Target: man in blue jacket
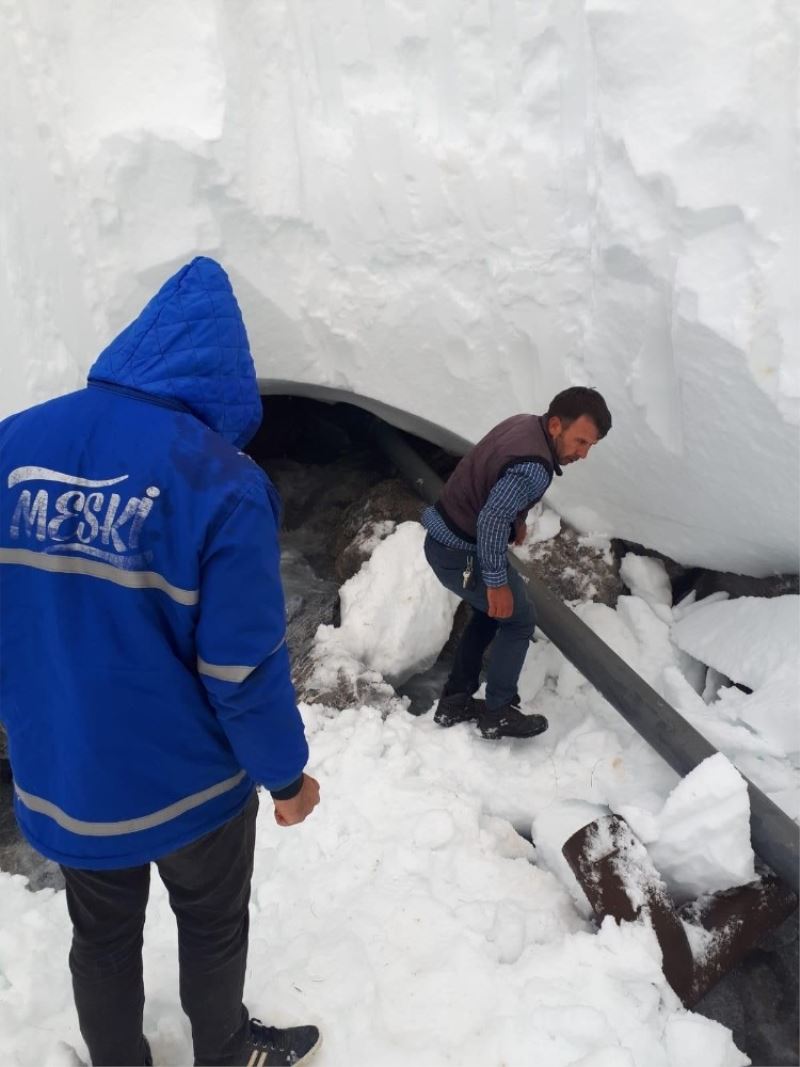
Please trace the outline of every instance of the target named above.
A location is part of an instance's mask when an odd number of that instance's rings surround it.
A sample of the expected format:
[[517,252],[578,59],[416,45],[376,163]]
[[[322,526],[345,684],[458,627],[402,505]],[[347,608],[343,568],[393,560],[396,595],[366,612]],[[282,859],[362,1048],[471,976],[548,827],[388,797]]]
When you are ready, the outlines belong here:
[[73,931],[70,965],[80,1026],[94,1065],[151,1063],[143,1028],[142,935],[152,862],[156,863],[178,921],[181,1003],[191,1022],[196,1064],[300,1064],[320,1041],[313,1025],[281,1030],[251,1020],[242,1002],[248,940],[248,911],[259,783],[271,792],[279,825],[302,823],[319,801],[318,783],[304,773],[308,750],[290,678],[277,534],[279,500],[264,472],[240,451],[261,422],[261,403],[242,317],[226,274],[215,261],[199,257],[170,278],[137,319],[100,355],[90,372],[87,388],[12,416],[0,425],[0,715],[8,732],[17,821],[29,843],[62,867]]

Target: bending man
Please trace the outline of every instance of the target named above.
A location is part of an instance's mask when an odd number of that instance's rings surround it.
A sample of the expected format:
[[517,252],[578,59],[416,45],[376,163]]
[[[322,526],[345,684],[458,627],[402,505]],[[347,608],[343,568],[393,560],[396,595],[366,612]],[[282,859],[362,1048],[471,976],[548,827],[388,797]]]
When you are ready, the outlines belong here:
[[[554,475],[562,475],[562,466],[584,459],[611,427],[611,417],[603,397],[594,389],[573,386],[555,396],[545,415],[515,415],[496,426],[464,456],[448,480],[438,502],[424,512],[422,520],[428,531],[425,543],[426,558],[442,584],[472,606],[472,615],[455,653],[453,666],[433,719],[442,727],[475,719],[484,738],[531,737],[547,729],[547,720],[542,716],[522,714],[517,684],[535,625],[535,615],[521,578],[507,563],[506,552],[509,543],[523,544],[528,510],[543,497]],[[484,701],[473,698],[479,686],[483,655],[491,643]]]

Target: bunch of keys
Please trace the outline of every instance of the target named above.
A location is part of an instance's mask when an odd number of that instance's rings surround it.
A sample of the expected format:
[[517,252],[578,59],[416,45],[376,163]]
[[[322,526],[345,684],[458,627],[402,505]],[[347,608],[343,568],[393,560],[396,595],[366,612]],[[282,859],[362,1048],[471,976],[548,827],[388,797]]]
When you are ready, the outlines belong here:
[[462,574],[463,582],[462,584],[464,589],[470,589],[474,587],[473,560],[473,556],[468,554],[466,566]]

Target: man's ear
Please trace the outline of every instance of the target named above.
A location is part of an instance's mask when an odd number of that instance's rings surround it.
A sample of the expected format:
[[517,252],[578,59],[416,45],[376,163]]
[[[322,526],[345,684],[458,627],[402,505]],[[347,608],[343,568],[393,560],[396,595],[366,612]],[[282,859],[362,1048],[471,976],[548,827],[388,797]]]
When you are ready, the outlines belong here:
[[552,438],[556,438],[561,433],[562,429],[561,419],[556,416],[552,416],[548,419],[547,426],[548,432]]

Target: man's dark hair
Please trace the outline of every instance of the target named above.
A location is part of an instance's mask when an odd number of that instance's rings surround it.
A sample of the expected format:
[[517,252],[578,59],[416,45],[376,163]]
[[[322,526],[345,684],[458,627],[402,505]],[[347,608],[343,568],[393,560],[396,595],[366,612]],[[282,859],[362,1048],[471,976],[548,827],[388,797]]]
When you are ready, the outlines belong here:
[[545,419],[557,416],[565,427],[578,418],[585,415],[592,419],[596,426],[601,439],[606,436],[612,425],[612,418],[605,401],[601,394],[594,387],[574,386],[566,389],[556,395],[550,403]]

